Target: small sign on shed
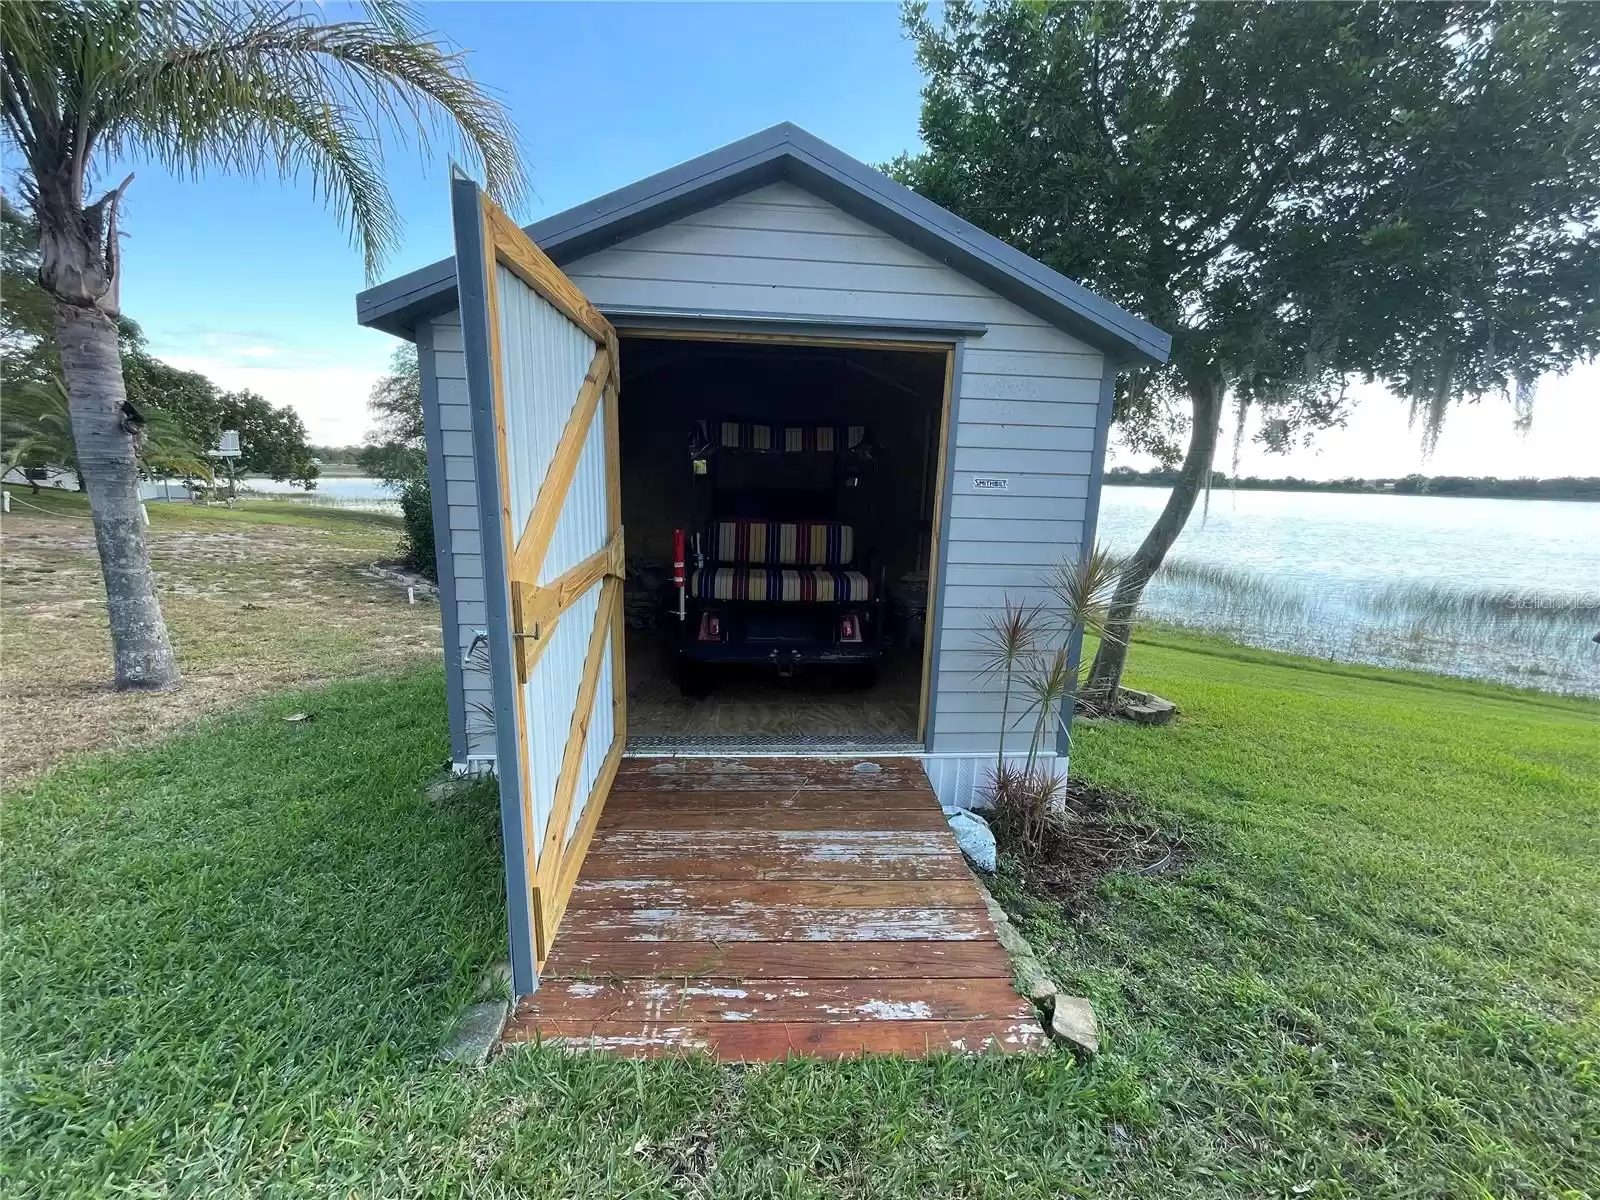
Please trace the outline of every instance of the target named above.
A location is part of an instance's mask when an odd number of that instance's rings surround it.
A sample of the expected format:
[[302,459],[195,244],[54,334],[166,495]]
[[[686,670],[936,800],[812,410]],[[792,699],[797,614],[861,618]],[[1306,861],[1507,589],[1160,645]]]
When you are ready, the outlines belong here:
[[972,487],[975,492],[996,491],[1008,491],[1009,481],[1008,477],[993,476],[974,476],[972,480]]

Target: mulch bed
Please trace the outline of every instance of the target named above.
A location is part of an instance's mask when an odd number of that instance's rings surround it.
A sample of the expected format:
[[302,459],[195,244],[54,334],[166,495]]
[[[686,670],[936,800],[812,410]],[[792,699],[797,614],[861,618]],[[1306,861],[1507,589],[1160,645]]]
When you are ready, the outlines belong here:
[[1148,806],[1137,796],[1071,778],[1065,786],[1066,820],[1058,827],[1049,828],[1037,854],[1027,854],[1004,838],[1001,843],[1027,890],[1055,898],[1075,917],[1087,915],[1093,907],[1093,898],[1100,879],[1117,871],[1152,876],[1180,873],[1193,860],[1193,853],[1180,834],[1160,829],[1149,819]]

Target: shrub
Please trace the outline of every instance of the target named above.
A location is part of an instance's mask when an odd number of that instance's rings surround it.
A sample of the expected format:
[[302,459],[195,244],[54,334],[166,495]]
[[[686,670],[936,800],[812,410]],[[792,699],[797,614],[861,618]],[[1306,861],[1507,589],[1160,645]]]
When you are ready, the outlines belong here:
[[406,566],[431,580],[437,580],[437,573],[431,491],[426,475],[406,481],[399,493],[404,532],[400,548]]

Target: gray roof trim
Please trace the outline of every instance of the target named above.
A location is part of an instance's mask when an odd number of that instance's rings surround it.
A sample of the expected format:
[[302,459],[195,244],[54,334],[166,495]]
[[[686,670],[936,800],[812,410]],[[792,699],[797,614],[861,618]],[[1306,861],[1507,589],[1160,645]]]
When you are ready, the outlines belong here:
[[[1112,355],[1131,361],[1164,362],[1170,351],[1169,335],[792,124],[786,122],[530,225],[525,230],[557,264],[565,264],[635,235],[779,180],[788,180],[993,289],[1061,329]],[[444,260],[363,292],[356,298],[359,322],[409,338],[418,320],[453,307],[454,261]]]
[[963,337],[981,337],[989,328],[983,323],[910,321],[890,318],[878,319],[848,317],[825,319],[813,314],[790,314],[728,310],[601,306],[602,313],[620,330],[665,330],[689,332],[704,331],[710,336],[720,332],[764,332],[790,335],[938,343],[950,346]]

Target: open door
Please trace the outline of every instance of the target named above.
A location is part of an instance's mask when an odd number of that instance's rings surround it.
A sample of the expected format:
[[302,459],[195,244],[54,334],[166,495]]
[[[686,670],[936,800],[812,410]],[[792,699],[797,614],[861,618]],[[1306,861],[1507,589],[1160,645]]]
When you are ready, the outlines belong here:
[[622,581],[624,560],[618,463],[618,343],[611,325],[564,275],[471,180],[452,181],[458,285],[471,406],[486,597],[514,988],[519,995],[534,990],[617,768],[625,739]]

